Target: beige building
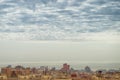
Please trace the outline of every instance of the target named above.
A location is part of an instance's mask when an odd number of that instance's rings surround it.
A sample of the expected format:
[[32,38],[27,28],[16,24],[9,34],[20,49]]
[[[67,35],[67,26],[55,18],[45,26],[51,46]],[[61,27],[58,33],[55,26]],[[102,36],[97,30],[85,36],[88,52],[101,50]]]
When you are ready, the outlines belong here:
[[23,69],[19,68],[21,69],[9,68],[2,68],[1,70],[1,74],[6,74],[8,78],[9,77],[18,77],[18,75],[29,75],[30,73],[30,69],[29,68]]

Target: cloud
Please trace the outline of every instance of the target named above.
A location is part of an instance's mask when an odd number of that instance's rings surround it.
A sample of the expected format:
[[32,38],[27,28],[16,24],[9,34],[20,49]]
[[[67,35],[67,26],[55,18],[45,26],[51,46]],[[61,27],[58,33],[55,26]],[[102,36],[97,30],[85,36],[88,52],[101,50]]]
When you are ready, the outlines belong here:
[[[87,40],[88,38],[88,34],[91,34],[91,38],[88,39],[94,39],[95,39],[93,34],[98,34],[98,36],[103,33],[105,35],[104,33],[120,33],[120,27],[119,29],[120,21],[120,9],[119,5],[120,1],[118,0],[92,0],[33,0],[3,0],[1,1],[0,2],[0,39],[10,39],[14,40],[18,39],[23,40],[64,40],[66,39],[73,40],[71,39],[84,40],[82,39]],[[108,34],[108,36],[120,36],[119,34]],[[101,39],[104,39],[101,37],[100,35]]]

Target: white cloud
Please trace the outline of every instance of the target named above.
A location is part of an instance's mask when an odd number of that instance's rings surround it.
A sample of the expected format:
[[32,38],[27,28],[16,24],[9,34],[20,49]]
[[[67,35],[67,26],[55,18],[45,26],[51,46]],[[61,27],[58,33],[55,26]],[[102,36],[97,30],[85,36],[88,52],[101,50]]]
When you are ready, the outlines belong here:
[[57,2],[64,2],[64,0],[57,0]]
[[[79,0],[58,0],[53,2],[47,1],[49,2],[35,1],[28,2],[24,0],[18,1],[6,0],[8,1],[3,0],[1,1],[0,2],[0,10],[1,8],[0,15],[1,19],[0,20],[0,39],[6,39],[19,40],[17,39],[24,40],[57,40],[63,40],[67,39],[72,40],[72,39],[81,40],[89,40],[87,39],[94,40],[104,40],[106,39],[111,40],[115,39],[116,41],[116,35],[118,38],[119,34],[110,34],[115,32],[118,33],[120,32],[119,26],[120,18],[119,20],[120,14],[119,16],[120,11],[118,6],[119,6],[118,2],[116,2],[110,1],[101,5],[100,1],[92,0],[83,0],[85,1]],[[110,39],[110,36],[114,36],[112,37]],[[111,10],[111,12],[108,11]],[[106,33],[107,31],[107,35]]]
[[5,0],[0,0],[0,4],[1,3]]

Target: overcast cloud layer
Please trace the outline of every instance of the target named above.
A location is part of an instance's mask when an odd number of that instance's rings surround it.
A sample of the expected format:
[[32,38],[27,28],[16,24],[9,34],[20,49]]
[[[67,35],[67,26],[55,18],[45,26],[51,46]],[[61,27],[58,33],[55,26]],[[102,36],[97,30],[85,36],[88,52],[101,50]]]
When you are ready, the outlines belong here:
[[0,0],[0,40],[120,40],[120,0]]

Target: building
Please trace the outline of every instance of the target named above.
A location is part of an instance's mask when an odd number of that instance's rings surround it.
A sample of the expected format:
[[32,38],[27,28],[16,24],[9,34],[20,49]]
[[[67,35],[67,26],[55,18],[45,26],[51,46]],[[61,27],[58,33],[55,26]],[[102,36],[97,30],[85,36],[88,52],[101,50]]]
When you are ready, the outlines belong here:
[[62,69],[64,71],[69,71],[70,69],[70,65],[69,65],[66,63],[64,63]]
[[31,72],[30,68],[23,68],[19,66],[20,67],[16,66],[15,68],[9,67],[1,68],[1,74],[6,74],[8,78],[9,77],[18,77],[18,75],[29,75]]
[[89,72],[88,73],[92,72],[91,68],[88,66],[85,67],[85,72]]

